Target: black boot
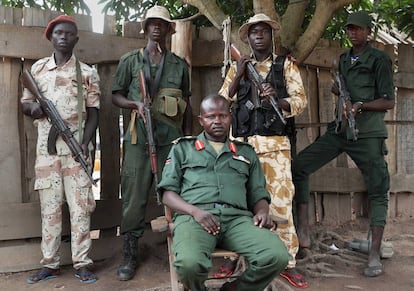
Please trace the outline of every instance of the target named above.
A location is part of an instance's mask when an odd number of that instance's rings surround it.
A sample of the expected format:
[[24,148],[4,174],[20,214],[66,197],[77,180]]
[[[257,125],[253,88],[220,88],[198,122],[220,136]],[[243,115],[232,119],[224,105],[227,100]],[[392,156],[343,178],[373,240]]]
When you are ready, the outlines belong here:
[[123,257],[122,262],[117,271],[118,279],[122,281],[126,281],[131,279],[135,276],[137,264],[138,242],[138,238],[134,236],[130,233],[126,233],[123,237]]
[[303,248],[309,248],[311,243],[309,231],[309,223],[308,214],[309,210],[308,203],[298,203],[296,204],[297,216],[297,233],[299,241],[299,246]]

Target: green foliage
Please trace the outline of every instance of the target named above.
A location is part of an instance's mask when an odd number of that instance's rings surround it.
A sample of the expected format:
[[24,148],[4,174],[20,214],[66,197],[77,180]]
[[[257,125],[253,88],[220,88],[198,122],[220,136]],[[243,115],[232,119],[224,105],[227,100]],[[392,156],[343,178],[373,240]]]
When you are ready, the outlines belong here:
[[[372,11],[376,16],[375,21],[374,33],[381,27],[395,27],[399,30],[404,32],[412,38],[414,38],[414,4],[413,0],[360,0],[338,11],[337,11],[328,25],[323,37],[329,39],[336,40],[340,40],[343,45],[347,45],[347,41],[344,30],[344,24],[349,13],[353,11],[362,10]],[[154,5],[162,5],[168,9],[173,19],[178,19],[185,18],[198,14],[197,9],[188,5],[184,5],[178,0],[98,0],[98,3],[104,5],[101,13],[108,14],[114,14],[118,24],[124,21],[135,21],[141,19],[145,14],[146,10]],[[79,13],[90,14],[90,10],[83,0],[1,0],[1,5],[15,7],[32,7],[57,10],[68,14]],[[240,25],[253,15],[253,5],[252,0],[216,0],[217,4],[227,16],[228,14],[236,24]],[[310,0],[306,11],[302,29],[306,29],[315,12],[316,0]],[[275,0],[275,8],[279,15],[283,15],[289,3],[289,0]],[[200,16],[192,20],[196,26],[207,26],[211,25],[205,16]]]
[[1,3],[2,6],[17,7],[15,8],[31,7],[59,11],[69,15],[77,13],[80,14],[85,14],[90,15],[91,12],[89,8],[83,0],[41,0],[43,1],[35,0],[2,0]]
[[374,4],[373,10],[378,16],[376,20],[378,24],[381,24],[390,27],[394,26],[399,30],[406,33],[409,36],[414,39],[414,2],[411,0],[384,0],[378,1],[374,1],[375,5]]

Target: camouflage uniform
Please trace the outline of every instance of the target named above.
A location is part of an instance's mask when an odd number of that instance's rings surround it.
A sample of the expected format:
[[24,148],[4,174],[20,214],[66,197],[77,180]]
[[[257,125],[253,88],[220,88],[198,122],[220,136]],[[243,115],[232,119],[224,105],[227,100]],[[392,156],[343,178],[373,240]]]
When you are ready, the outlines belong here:
[[[42,236],[41,249],[43,254],[42,265],[52,269],[58,269],[60,262],[58,251],[61,239],[62,223],[62,204],[66,200],[70,212],[72,260],[75,269],[92,264],[92,260],[87,256],[91,246],[90,229],[90,214],[95,210],[95,203],[89,178],[78,162],[74,160],[68,147],[60,136],[56,142],[57,155],[48,155],[47,144],[48,135],[52,125],[47,118],[35,120],[34,124],[38,129],[38,135],[35,167],[36,177],[34,189],[39,191],[42,221]],[[75,136],[78,140],[78,93],[76,67],[76,59],[74,54],[65,65],[58,67],[55,63],[53,54],[51,57],[43,58],[32,65],[31,72],[40,90],[56,107],[62,118],[72,131],[76,131]],[[82,132],[86,117],[86,107],[94,107],[99,108],[100,91],[99,86],[99,77],[96,70],[80,62],[82,74],[82,91],[84,102]],[[35,101],[34,96],[25,88],[21,99],[22,103]]]
[[[293,259],[289,263],[288,268],[293,268],[296,264],[295,257],[298,251],[299,245],[293,220],[292,209],[292,202],[295,191],[292,180],[291,165],[291,145],[287,136],[265,136],[255,135],[248,137],[247,142],[254,147],[262,166],[266,178],[267,188],[271,196],[270,213],[289,220],[287,225],[278,225],[277,232],[287,248]],[[284,99],[290,104],[291,112],[283,112],[284,117],[288,117],[295,116],[301,113],[307,105],[307,101],[299,69],[293,61],[287,58],[284,64],[284,74],[286,89],[289,97]],[[229,99],[229,87],[236,74],[237,64],[233,63],[228,72],[219,93],[232,102],[237,101],[237,94]],[[258,62],[252,61],[258,73],[265,79],[271,69],[272,64],[272,60],[270,57],[262,62]],[[276,59],[276,55],[273,55],[273,59]]]

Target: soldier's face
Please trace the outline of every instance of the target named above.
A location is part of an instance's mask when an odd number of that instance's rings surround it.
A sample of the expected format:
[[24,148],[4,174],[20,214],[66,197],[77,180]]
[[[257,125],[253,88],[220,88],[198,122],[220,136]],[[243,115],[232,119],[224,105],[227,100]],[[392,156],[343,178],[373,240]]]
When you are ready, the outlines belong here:
[[228,104],[226,100],[216,99],[211,99],[206,102],[203,102],[202,107],[200,113],[199,121],[202,127],[204,128],[207,139],[214,141],[221,142],[225,141],[229,133],[231,122],[231,117]]
[[53,29],[51,34],[50,39],[55,50],[64,53],[68,53],[72,52],[74,47],[78,41],[77,30],[73,24],[69,22],[62,22],[64,23],[59,23],[55,25]]
[[371,29],[368,27],[362,27],[355,25],[350,24],[346,26],[346,31],[347,35],[353,46],[355,46],[364,45],[367,41],[368,37],[371,33]]
[[146,25],[145,32],[149,39],[153,40],[151,41],[161,42],[165,39],[167,34],[169,30],[169,26],[170,24],[168,22],[158,18],[150,18],[149,20],[148,18]]
[[259,22],[259,23],[252,25],[249,29],[248,34],[249,42],[254,51],[265,51],[269,50],[272,46],[272,28],[267,24],[263,22]]

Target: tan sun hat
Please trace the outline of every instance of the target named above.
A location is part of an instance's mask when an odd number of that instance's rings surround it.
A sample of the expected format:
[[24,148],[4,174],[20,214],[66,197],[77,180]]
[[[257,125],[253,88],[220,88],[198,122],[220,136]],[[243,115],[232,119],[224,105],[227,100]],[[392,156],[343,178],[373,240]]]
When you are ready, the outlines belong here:
[[258,23],[263,22],[267,24],[274,30],[279,30],[281,25],[277,22],[271,19],[266,15],[262,13],[258,13],[260,14],[256,14],[250,18],[249,19],[246,23],[241,26],[239,30],[239,34],[240,38],[243,42],[248,43],[248,34],[249,28],[253,25]]
[[143,31],[145,31],[146,24],[148,20],[148,19],[155,18],[161,19],[169,23],[170,24],[168,33],[172,33],[171,34],[175,33],[175,22],[171,20],[170,14],[166,8],[162,6],[154,5],[156,6],[154,6],[147,10],[145,18],[142,22],[141,25]]

